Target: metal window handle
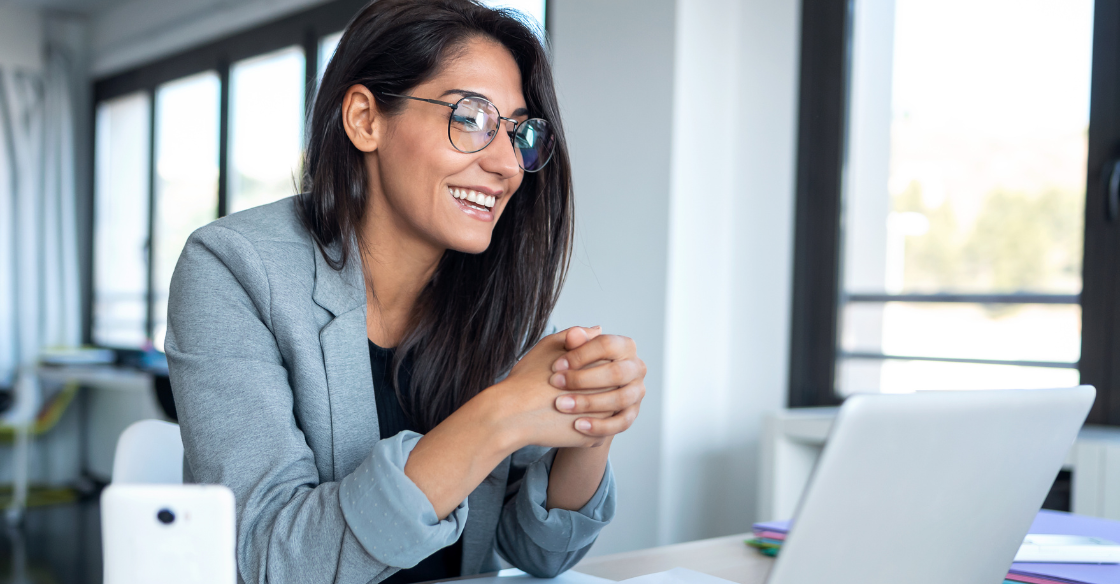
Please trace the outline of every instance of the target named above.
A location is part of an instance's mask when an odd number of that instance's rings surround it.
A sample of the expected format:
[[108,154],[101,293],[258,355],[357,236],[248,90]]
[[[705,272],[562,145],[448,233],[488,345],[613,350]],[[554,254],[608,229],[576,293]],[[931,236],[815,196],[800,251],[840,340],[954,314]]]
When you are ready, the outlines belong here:
[[1120,214],[1120,160],[1115,160],[1106,166],[1107,177],[1106,186],[1106,220],[1109,222],[1115,222]]

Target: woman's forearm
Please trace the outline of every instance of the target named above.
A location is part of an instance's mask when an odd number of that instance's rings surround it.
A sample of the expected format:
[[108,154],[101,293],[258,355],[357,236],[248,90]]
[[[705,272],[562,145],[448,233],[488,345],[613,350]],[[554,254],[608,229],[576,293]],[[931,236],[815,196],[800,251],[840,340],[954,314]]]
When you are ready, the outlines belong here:
[[546,510],[556,508],[577,511],[588,503],[597,490],[604,475],[612,437],[607,437],[601,446],[586,448],[559,448],[550,471],[547,492]]
[[498,421],[500,417],[492,415],[493,411],[479,396],[470,401],[420,439],[407,460],[404,472],[428,498],[440,520],[446,518],[486,477],[502,460],[516,450],[518,442]]

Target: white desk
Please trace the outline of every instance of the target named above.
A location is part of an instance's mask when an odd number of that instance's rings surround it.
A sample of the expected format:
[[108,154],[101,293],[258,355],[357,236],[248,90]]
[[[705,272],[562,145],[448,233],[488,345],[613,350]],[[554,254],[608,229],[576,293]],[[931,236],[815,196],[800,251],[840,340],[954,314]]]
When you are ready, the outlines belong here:
[[574,569],[582,573],[614,580],[622,580],[638,576],[666,571],[679,566],[742,584],[764,584],[774,560],[747,546],[743,541],[753,536],[747,533],[742,534],[590,558],[581,561]]

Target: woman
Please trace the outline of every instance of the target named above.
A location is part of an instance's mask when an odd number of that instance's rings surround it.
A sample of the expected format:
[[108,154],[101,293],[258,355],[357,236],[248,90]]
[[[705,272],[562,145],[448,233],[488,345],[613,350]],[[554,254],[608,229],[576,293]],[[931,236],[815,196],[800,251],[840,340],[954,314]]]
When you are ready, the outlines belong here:
[[221,219],[193,233],[177,265],[171,288],[166,346],[185,449],[187,481],[227,484],[237,496],[239,578],[247,582],[406,582],[492,571],[499,567],[497,555],[533,575],[552,576],[576,564],[614,513],[615,493],[607,458],[611,437],[632,425],[644,394],[644,367],[631,340],[580,327],[542,337],[570,256],[572,216],[570,170],[549,65],[539,39],[515,17],[462,0],[382,0],[369,5],[350,23],[324,76],[310,121],[303,194]]

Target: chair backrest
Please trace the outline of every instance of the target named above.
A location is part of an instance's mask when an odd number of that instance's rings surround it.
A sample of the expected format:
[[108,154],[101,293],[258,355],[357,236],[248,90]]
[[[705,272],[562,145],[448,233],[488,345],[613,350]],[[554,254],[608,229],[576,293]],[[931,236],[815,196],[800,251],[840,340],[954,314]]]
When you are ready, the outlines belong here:
[[118,440],[113,464],[112,483],[181,484],[183,480],[183,445],[178,425],[159,420],[150,419],[136,422],[124,430]]

